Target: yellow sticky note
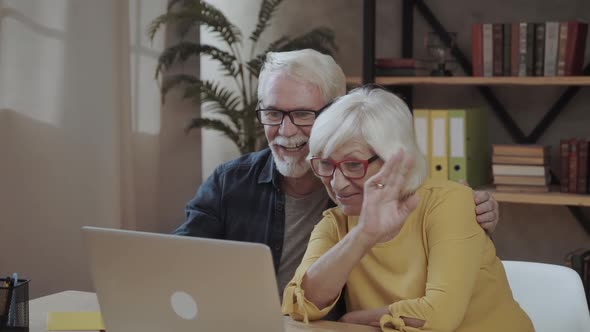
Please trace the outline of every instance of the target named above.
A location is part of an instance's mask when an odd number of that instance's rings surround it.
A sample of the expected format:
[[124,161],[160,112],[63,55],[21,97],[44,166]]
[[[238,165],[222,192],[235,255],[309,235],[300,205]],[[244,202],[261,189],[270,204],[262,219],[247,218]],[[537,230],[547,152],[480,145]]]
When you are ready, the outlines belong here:
[[105,330],[105,328],[102,317],[100,312],[49,312],[47,316],[47,331],[94,331]]

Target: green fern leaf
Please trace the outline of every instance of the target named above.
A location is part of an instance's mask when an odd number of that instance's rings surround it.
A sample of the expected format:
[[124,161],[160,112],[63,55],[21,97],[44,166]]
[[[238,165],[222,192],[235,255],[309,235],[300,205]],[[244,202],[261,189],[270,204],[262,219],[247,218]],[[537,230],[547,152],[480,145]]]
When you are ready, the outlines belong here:
[[258,17],[258,21],[255,29],[250,36],[249,39],[255,43],[257,42],[260,36],[269,25],[269,23],[276,9],[281,3],[284,0],[263,0],[259,12]]
[[241,32],[235,25],[230,22],[220,10],[204,1],[179,1],[175,4],[182,4],[181,8],[176,10],[172,9],[168,12],[155,18],[148,27],[147,33],[150,40],[153,40],[156,33],[163,25],[170,24],[175,24],[178,36],[182,39],[194,27],[200,24],[205,26],[208,30],[214,33],[221,40],[225,42],[230,46],[241,42]]
[[254,151],[258,150],[261,146],[260,142],[265,140],[263,128],[256,119],[256,115],[257,101],[250,104],[245,106],[241,111],[241,128],[243,132],[242,136],[243,138],[243,145],[249,149],[249,151]]
[[217,83],[209,81],[203,81],[191,75],[182,74],[178,74],[165,77],[161,89],[161,93],[164,98],[172,89],[182,85],[184,88],[182,98],[192,100],[195,102],[201,102],[206,110],[218,113],[229,117],[235,125],[238,123],[238,117],[235,115],[240,113],[239,107],[242,99],[235,93],[221,86]]
[[234,92],[222,87],[217,83],[209,81],[202,81],[199,87],[201,94],[202,102],[215,104],[215,106],[209,106],[209,110],[233,113],[237,113],[241,100]]
[[259,75],[263,64],[265,59],[265,55],[260,55],[256,57],[247,62],[246,67],[252,76],[257,78]]
[[197,0],[170,0],[168,4],[167,11],[171,11],[175,8],[181,8],[189,6],[197,5],[201,1]]
[[[170,12],[161,15],[157,17],[152,21],[148,27],[147,32],[148,37],[152,42],[155,36],[155,35],[160,28],[164,25],[171,24],[175,24],[185,26],[187,25],[187,22],[194,22],[191,24],[197,24],[198,20],[200,16],[199,13],[191,12],[193,11],[184,10],[182,11],[174,12]],[[180,36],[184,38],[184,35]]]
[[202,24],[205,24],[208,29],[218,34],[221,38],[221,40],[226,42],[230,45],[241,42],[241,32],[235,25],[230,22],[220,10],[204,1],[200,1],[200,6],[202,18],[201,19]]
[[166,96],[169,92],[171,90],[175,88],[180,85],[186,85],[190,86],[191,85],[197,84],[201,81],[198,78],[192,75],[184,74],[178,74],[174,75],[170,75],[165,77],[160,88],[161,96],[161,101],[164,105]]
[[189,123],[185,129],[187,133],[191,130],[197,128],[204,128],[216,130],[221,132],[233,142],[237,145],[240,146],[241,143],[239,134],[233,129],[221,120],[208,118],[193,118]]
[[179,62],[181,63],[187,61],[192,56],[208,55],[215,60],[219,61],[226,74],[232,76],[236,75],[238,71],[237,60],[232,54],[221,50],[213,46],[200,44],[184,41],[165,49],[159,57],[158,61],[158,65],[156,69],[156,78],[158,78],[161,73],[172,65]]
[[284,37],[270,44],[266,51],[274,51],[279,52],[296,50],[310,48],[315,50],[324,54],[332,55],[337,49],[334,32],[330,29],[326,27],[319,27],[299,36],[292,38]]

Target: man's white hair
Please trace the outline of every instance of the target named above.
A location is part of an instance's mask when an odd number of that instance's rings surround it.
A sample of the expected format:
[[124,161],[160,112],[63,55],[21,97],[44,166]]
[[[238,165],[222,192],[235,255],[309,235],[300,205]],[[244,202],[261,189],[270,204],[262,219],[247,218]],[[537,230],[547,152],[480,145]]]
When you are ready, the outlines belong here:
[[427,175],[428,170],[425,157],[420,151],[415,138],[412,116],[406,104],[398,96],[379,88],[361,87],[338,99],[319,116],[312,128],[309,143],[310,156],[326,157],[355,137],[359,137],[365,140],[367,144],[382,160],[386,161],[394,154],[403,149],[406,156],[411,155],[415,161],[415,165],[409,174],[403,194],[412,193],[422,184]]
[[263,102],[270,87],[269,84],[271,74],[283,73],[303,83],[308,83],[319,88],[325,103],[330,102],[346,93],[346,81],[345,76],[340,66],[336,63],[332,57],[310,49],[285,52],[270,52],[266,54],[266,59],[264,63],[259,76],[258,92],[258,99]]

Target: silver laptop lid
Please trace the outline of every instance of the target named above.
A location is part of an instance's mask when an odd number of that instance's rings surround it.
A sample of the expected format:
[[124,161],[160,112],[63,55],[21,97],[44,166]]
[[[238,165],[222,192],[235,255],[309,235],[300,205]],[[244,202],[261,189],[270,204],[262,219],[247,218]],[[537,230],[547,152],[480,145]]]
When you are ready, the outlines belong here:
[[112,332],[142,331],[146,332],[177,331],[228,331],[238,329],[242,331],[283,331],[283,321],[270,250],[267,246],[259,244],[188,237],[131,231],[90,227],[83,227],[82,232],[87,245],[90,268],[107,331]]

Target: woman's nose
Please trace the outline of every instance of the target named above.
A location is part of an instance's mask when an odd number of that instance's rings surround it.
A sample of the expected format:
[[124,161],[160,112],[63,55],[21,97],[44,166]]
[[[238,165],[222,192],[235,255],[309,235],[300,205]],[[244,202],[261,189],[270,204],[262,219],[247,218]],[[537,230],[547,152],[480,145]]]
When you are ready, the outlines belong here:
[[334,191],[338,191],[342,189],[348,185],[350,180],[346,177],[344,175],[340,169],[336,168],[332,176],[331,184],[332,188]]

